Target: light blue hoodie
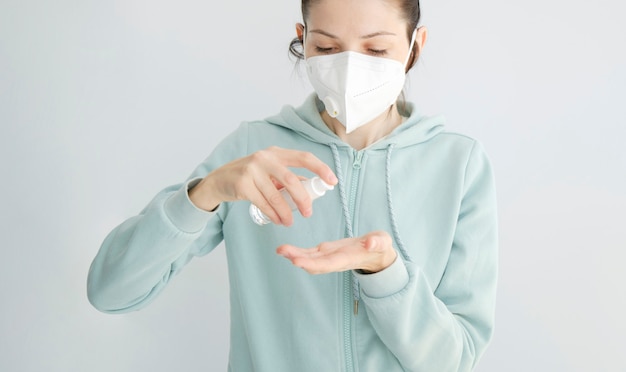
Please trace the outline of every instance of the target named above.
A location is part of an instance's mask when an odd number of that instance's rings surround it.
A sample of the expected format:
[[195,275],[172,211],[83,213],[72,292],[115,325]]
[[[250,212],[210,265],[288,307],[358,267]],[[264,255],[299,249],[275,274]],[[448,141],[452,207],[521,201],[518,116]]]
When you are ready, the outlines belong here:
[[[284,107],[280,114],[262,121],[246,122],[226,138],[184,183],[163,189],[139,215],[129,219],[110,232],[90,268],[87,293],[92,304],[102,312],[119,313],[140,309],[150,303],[191,258],[207,254],[224,239],[229,267],[231,323],[229,371],[305,372],[348,371],[413,371],[436,372],[471,370],[487,346],[493,330],[497,269],[497,226],[494,182],[490,164],[480,144],[468,137],[443,131],[442,119],[421,117],[409,103],[406,107],[407,120],[387,137],[359,152],[351,148],[328,129],[320,118],[321,104],[312,94],[300,108]],[[269,146],[309,151],[332,167],[340,181],[338,187],[313,203],[314,215],[306,219],[296,213],[292,227],[253,224],[248,213],[249,202],[223,202],[215,213],[199,210],[190,202],[186,191],[212,170],[228,162]],[[350,236],[359,236],[375,230],[385,230],[392,236],[399,255],[394,264],[379,273],[364,275],[354,272],[310,275],[274,252],[284,242],[305,248]],[[313,176],[307,170],[295,169],[300,175]],[[354,301],[360,304],[355,315]]]

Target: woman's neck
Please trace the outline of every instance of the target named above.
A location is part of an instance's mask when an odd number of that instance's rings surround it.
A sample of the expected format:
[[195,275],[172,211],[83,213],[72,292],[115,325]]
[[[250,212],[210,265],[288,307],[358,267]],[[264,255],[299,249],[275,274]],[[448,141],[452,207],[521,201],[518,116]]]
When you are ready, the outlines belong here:
[[325,109],[321,114],[322,119],[329,129],[335,133],[341,140],[348,144],[353,148],[357,150],[361,150],[373,144],[389,134],[398,126],[403,122],[403,117],[398,113],[395,103],[390,108],[368,123],[358,128],[347,134],[345,126],[336,119],[329,116]]

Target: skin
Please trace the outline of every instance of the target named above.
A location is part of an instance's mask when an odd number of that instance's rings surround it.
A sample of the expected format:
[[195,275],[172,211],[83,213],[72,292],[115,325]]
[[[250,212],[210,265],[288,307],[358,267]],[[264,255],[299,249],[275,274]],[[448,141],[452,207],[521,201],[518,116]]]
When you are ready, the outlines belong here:
[[[328,166],[310,153],[294,150],[271,147],[227,164],[211,172],[189,192],[190,200],[199,208],[210,211],[215,210],[220,203],[229,201],[248,200],[260,208],[274,223],[289,226],[293,223],[292,212],[278,191],[284,186],[289,192],[302,215],[308,218],[312,213],[312,202],[297,176],[288,167],[305,168],[318,175],[326,182],[332,185],[337,184],[337,178]],[[394,1],[370,0],[324,0],[311,5],[307,26],[305,53],[306,57],[351,51],[393,59],[404,62],[409,52],[410,41],[407,37],[407,24]],[[373,231],[363,236],[322,243],[313,248],[305,248],[288,245],[280,245],[275,251],[311,274],[319,274],[357,269],[372,273],[380,271],[391,265],[397,257],[391,238],[386,231]],[[388,134],[403,121],[394,104],[390,109],[347,135],[343,125],[324,111],[321,115],[324,122],[336,135],[355,149],[363,149]],[[426,29],[420,26],[416,38],[415,50],[422,50],[426,39]],[[296,35],[302,39],[304,31],[303,24],[296,24]]]

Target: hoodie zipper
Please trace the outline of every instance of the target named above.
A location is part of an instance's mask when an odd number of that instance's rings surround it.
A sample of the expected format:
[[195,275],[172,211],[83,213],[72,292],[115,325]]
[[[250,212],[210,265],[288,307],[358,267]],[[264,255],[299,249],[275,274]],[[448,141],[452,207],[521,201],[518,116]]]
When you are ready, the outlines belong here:
[[[349,270],[344,273],[344,349],[346,360],[346,371],[352,372],[354,369],[354,365],[352,349],[352,340],[353,314],[358,316],[358,300],[354,299],[353,291],[354,291],[352,278],[352,274]],[[358,183],[361,170],[361,165],[364,151],[359,151],[353,150],[353,158],[351,184],[349,202],[350,212],[353,225],[353,234],[355,233],[354,228],[356,205],[356,199],[358,188]],[[353,306],[350,305],[353,301]]]
[[[350,210],[352,221],[353,231],[355,226],[354,224],[355,220],[356,206],[356,199],[358,187],[358,182],[361,171],[361,165],[363,156],[365,151],[363,150],[359,151],[353,150],[355,151],[354,155],[353,170],[352,180],[351,185],[352,187],[350,199]],[[359,300],[355,298],[353,306],[353,311],[355,316],[358,315],[358,310]],[[352,234],[356,235],[355,230]]]
[[352,282],[351,273],[348,271],[343,273],[344,299],[344,312],[343,316],[344,325],[343,329],[344,333],[344,351],[346,366],[346,372],[353,372],[352,339],[351,335],[352,331],[352,318],[350,310],[351,298],[352,297],[351,292]]

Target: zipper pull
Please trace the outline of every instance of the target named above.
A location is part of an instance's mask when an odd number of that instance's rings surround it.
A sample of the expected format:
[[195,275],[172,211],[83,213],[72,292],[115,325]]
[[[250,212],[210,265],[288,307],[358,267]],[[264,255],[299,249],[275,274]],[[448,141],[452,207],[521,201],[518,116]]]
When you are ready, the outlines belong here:
[[361,167],[361,163],[364,151],[356,151],[355,154],[355,156],[353,164],[353,168],[356,169],[360,169]]
[[355,316],[358,315],[359,301],[358,299],[354,299],[354,314]]

